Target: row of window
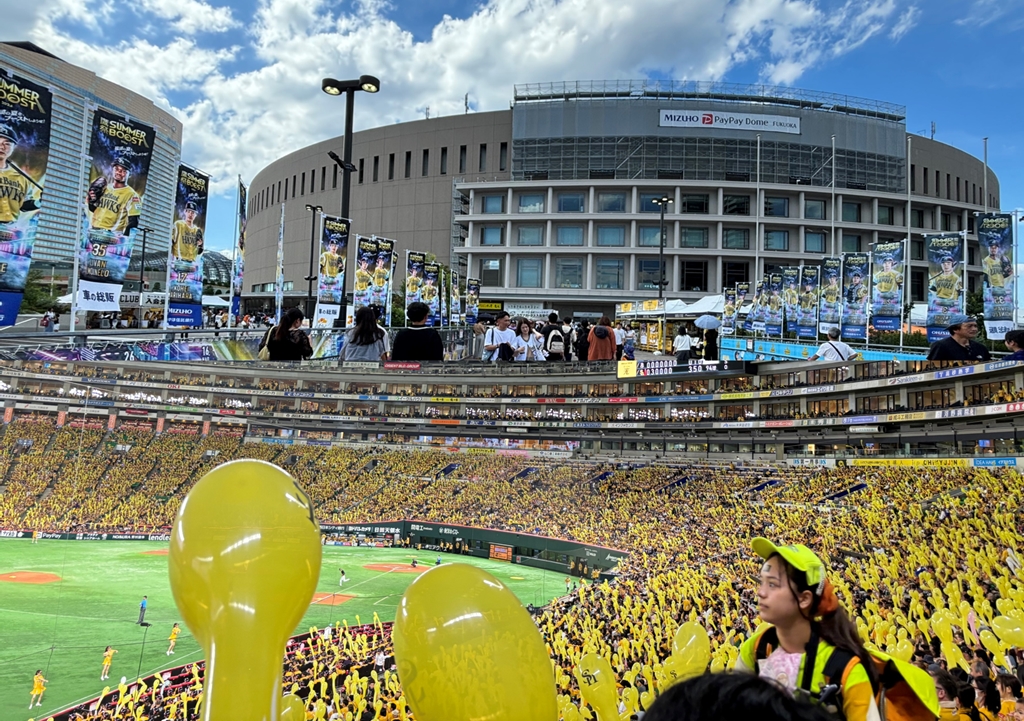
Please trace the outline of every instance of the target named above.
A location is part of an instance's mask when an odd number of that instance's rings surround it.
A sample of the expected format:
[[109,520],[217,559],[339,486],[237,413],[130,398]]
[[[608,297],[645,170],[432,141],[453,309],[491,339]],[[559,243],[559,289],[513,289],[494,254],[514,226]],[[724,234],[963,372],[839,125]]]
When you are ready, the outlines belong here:
[[[966,203],[968,198],[973,205],[983,205],[984,188],[980,188],[975,184],[956,176],[954,184],[951,174],[945,172],[945,199],[953,200],[954,193],[956,202],[961,202],[961,196]],[[928,167],[924,167],[921,174],[923,195],[933,195],[938,198],[942,196],[942,171],[934,170],[934,182],[930,182],[932,175]],[[917,165],[911,164],[911,191],[916,193],[918,185],[917,181],[918,177]],[[988,203],[989,207],[998,207],[995,196],[989,192]]]
[[[328,166],[324,165],[319,170],[314,167],[308,172],[295,173],[290,180],[286,178],[266,187],[252,196],[249,206],[249,214],[253,215],[268,207],[297,197],[316,192],[319,184],[319,193],[327,190]],[[478,173],[488,171],[488,143],[480,143],[478,150],[477,161]],[[431,149],[422,149],[420,177],[428,177],[431,172]],[[508,142],[501,142],[499,146],[498,171],[503,173],[508,168]],[[468,145],[459,145],[458,174],[467,173],[468,157]],[[449,171],[448,147],[441,147],[439,155],[439,175],[446,175]],[[413,151],[405,151],[403,177],[407,179],[412,177],[413,165]],[[396,153],[389,153],[387,160],[387,180],[394,180],[396,176]],[[373,156],[371,163],[372,182],[379,182],[381,156]],[[364,184],[367,158],[359,158],[357,168],[357,184]],[[331,189],[338,188],[339,166],[330,166]]]
[[[271,283],[254,284],[250,287],[252,292],[274,292],[276,288],[276,283],[271,282]],[[294,290],[294,281],[284,281],[282,291],[290,291]]]

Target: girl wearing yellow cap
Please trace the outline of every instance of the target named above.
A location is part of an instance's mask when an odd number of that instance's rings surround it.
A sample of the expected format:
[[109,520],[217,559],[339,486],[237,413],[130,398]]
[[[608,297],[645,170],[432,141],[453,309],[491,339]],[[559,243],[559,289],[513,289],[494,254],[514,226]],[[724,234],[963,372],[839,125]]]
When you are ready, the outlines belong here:
[[861,642],[856,628],[840,605],[820,559],[804,545],[778,546],[763,538],[753,540],[753,549],[764,561],[761,571],[758,595],[760,618],[772,626],[748,638],[742,646],[735,669],[755,673],[772,679],[796,695],[820,701],[827,709],[849,721],[880,721],[874,690],[878,684],[874,662]]

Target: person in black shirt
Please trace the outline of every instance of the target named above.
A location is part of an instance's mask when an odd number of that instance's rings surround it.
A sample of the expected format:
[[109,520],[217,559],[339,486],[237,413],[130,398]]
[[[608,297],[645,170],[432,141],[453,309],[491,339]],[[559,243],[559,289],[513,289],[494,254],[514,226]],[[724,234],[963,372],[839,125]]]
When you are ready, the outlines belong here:
[[954,314],[950,319],[949,329],[950,337],[934,342],[930,347],[927,359],[935,361],[964,361],[979,362],[988,361],[992,358],[987,348],[973,340],[977,335],[979,330],[978,325],[975,319],[963,314]]
[[[544,347],[547,352],[547,360],[552,361],[556,361],[565,360],[565,351],[568,340],[562,330],[562,326],[558,321],[558,317],[557,313],[553,312],[548,315],[548,323],[541,328],[540,332],[544,339]],[[558,351],[551,346],[550,339],[552,333],[558,333],[562,350]]]
[[438,332],[432,327],[426,325],[426,320],[430,310],[426,303],[418,302],[413,302],[406,309],[406,318],[411,326],[398,332],[393,343],[391,359],[395,361],[443,361],[443,342]]

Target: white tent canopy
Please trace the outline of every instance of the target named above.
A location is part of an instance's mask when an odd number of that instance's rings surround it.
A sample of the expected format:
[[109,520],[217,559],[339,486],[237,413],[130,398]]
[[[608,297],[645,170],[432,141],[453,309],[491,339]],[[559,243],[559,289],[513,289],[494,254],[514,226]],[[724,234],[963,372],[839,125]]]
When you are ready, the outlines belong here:
[[229,300],[222,296],[206,295],[202,295],[202,303],[204,307],[221,308],[228,308],[230,304]]
[[685,312],[685,316],[698,316],[706,314],[721,315],[724,309],[725,302],[723,295],[711,295],[702,298],[694,303],[687,306]]

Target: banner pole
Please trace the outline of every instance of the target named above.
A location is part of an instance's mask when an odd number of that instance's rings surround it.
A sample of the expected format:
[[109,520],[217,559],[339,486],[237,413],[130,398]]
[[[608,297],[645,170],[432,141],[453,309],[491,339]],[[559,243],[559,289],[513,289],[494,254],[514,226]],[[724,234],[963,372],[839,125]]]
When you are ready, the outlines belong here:
[[871,311],[871,304],[873,289],[873,274],[874,250],[868,252],[868,264],[867,268],[868,288],[868,295],[865,304],[865,352],[869,350],[870,344],[870,339],[871,321],[870,317]]
[[410,249],[406,249],[405,254],[406,260],[405,265],[407,281],[405,295],[405,312],[403,313],[404,317],[404,327],[408,328],[408,320],[407,316],[408,304],[408,288],[409,266],[409,257]]
[[73,248],[72,295],[72,304],[69,330],[73,333],[76,329],[76,319],[78,310],[79,280],[79,257],[83,239],[81,235],[85,229],[84,221],[88,211],[86,196],[86,189],[88,181],[86,179],[86,167],[87,159],[92,159],[88,154],[89,115],[91,110],[95,110],[95,106],[83,102],[83,114],[81,138],[81,155],[79,173],[79,184],[78,188],[83,217],[79,219],[79,226]]
[[[904,280],[901,301],[905,301],[909,297],[911,310],[908,314],[906,326],[910,326],[913,303],[910,285],[907,277],[910,270],[911,256],[911,238],[912,230],[911,219],[912,213],[911,178],[911,161],[912,139],[908,134],[907,141],[906,182],[906,236],[904,242],[903,272]],[[900,352],[903,352],[905,339],[904,333],[903,308],[900,308]],[[928,277],[929,271],[928,266],[924,277]],[[927,287],[924,291],[927,295]]]
[[968,262],[967,231],[961,231],[962,243],[962,281],[962,289],[961,296],[962,308],[961,312],[965,314],[968,310],[967,303],[968,286],[967,263]]
[[234,237],[231,270],[231,279],[229,285],[231,292],[229,296],[228,327],[230,329],[234,326],[235,322],[233,296],[234,298],[234,287],[237,269],[238,243],[240,228],[241,188],[241,175],[239,174],[237,179],[236,190]]
[[[169,330],[171,327],[169,320],[169,310],[170,290],[171,274],[174,261],[174,245],[172,242],[168,247],[166,266],[164,292],[163,322],[164,328]],[[202,320],[202,311],[200,308],[200,317]]]

